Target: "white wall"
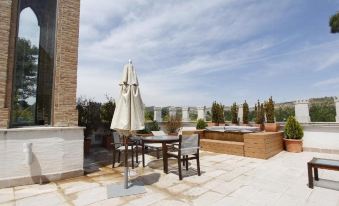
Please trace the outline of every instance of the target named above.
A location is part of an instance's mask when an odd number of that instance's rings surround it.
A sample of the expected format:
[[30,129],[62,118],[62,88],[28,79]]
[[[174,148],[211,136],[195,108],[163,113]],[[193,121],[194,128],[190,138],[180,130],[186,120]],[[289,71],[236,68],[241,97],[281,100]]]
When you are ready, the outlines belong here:
[[303,146],[303,147],[312,148],[322,149],[335,150],[339,150],[339,133],[331,132],[314,132],[304,131]]
[[[83,171],[83,129],[79,127],[68,128],[56,127],[34,127],[30,128],[8,129],[0,129],[0,188],[3,187],[5,181],[9,182],[15,179],[23,179],[31,177],[52,175],[54,179],[62,178],[62,174],[78,171]],[[23,147],[24,143],[32,143],[32,150],[33,160],[30,165],[25,161],[26,155],[23,151]],[[20,185],[20,182],[15,184]],[[13,183],[6,183],[11,185]]]

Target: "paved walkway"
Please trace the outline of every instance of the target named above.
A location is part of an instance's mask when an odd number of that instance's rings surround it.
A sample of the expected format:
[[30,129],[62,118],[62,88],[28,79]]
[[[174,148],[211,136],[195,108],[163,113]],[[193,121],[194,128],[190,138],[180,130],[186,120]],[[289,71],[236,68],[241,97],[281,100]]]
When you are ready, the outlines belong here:
[[[183,181],[179,181],[176,170],[176,160],[170,160],[170,174],[166,175],[162,172],[162,162],[151,156],[147,156],[148,165],[145,169],[140,166],[134,170],[137,174],[134,178],[144,181],[147,193],[141,195],[119,198],[107,199],[106,192],[106,185],[116,182],[122,182],[122,166],[112,170],[111,165],[106,163],[110,158],[105,151],[97,151],[92,157],[86,160],[86,176],[51,183],[43,185],[36,185],[22,186],[0,190],[0,205],[16,205],[20,206],[41,205],[109,205],[152,206],[159,205],[163,206],[198,205],[221,206],[230,205],[234,206],[251,205],[281,205],[285,206],[292,205],[300,206],[305,205],[339,206],[339,191],[317,187],[312,190],[307,187],[307,177],[306,162],[315,157],[322,157],[339,159],[339,155],[305,152],[298,154],[283,152],[268,160],[263,160],[236,156],[202,152],[201,165],[203,173],[200,177],[196,175],[195,164],[191,164],[188,172],[184,172],[185,176]],[[320,170],[320,177],[338,182],[331,182],[338,186],[339,184],[339,172]]]

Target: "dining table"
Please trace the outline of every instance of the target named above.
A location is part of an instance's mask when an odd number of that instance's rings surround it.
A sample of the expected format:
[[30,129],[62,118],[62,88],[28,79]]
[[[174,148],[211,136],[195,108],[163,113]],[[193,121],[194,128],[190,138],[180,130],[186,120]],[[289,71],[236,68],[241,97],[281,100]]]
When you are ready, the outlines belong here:
[[168,158],[167,154],[168,148],[167,144],[179,143],[179,137],[177,136],[166,135],[162,135],[160,136],[153,136],[143,137],[141,138],[142,150],[142,157],[143,167],[145,167],[145,155],[144,157],[145,151],[145,144],[150,143],[160,143],[162,144],[163,162],[163,169],[164,173],[168,174]]

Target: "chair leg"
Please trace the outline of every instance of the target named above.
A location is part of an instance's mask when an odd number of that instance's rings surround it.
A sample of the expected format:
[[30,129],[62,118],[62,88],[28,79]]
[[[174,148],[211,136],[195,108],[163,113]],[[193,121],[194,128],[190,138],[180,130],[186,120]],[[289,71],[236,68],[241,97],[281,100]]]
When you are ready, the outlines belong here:
[[116,156],[116,151],[117,150],[113,149],[113,157],[112,164],[112,168],[114,168],[115,164],[115,158],[116,160],[115,154]]
[[138,146],[136,144],[136,163],[139,163],[138,156]]
[[144,168],[145,166],[145,147],[143,142],[142,144],[142,164]]
[[[183,162],[183,166],[185,166],[186,162],[184,160]],[[185,156],[183,156],[183,159],[185,159]]]
[[134,169],[134,151],[133,146],[131,146],[132,158],[132,169]]
[[181,157],[178,157],[178,168],[179,176],[179,180],[182,180],[182,176],[181,165]]
[[196,158],[197,162],[197,168],[198,176],[202,175],[201,174],[200,169],[200,165],[199,152],[196,156],[197,160]]
[[121,151],[119,149],[118,154],[118,163],[122,162],[121,161]]
[[159,148],[156,148],[156,151],[157,159],[160,159],[160,152]]
[[186,169],[188,172],[188,156],[186,156],[185,163],[186,161],[185,165],[186,163]]

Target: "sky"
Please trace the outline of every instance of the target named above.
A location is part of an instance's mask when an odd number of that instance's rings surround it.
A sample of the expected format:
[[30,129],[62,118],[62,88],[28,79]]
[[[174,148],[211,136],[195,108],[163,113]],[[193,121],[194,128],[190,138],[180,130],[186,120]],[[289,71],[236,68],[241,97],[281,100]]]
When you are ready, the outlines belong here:
[[78,95],[104,102],[106,94],[116,99],[120,96],[118,84],[121,77],[123,66],[131,58],[137,72],[143,101],[148,106],[210,106],[214,100],[230,106],[233,102],[242,103],[246,100],[251,106],[258,99],[265,100],[272,96],[276,102],[281,102],[318,97],[339,95],[339,34],[331,34],[328,24],[330,15],[339,10],[339,1],[333,0],[240,0],[180,0],[158,1],[136,0],[81,0],[80,38],[78,72]]

